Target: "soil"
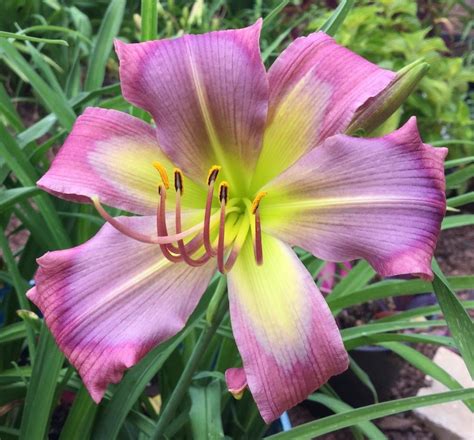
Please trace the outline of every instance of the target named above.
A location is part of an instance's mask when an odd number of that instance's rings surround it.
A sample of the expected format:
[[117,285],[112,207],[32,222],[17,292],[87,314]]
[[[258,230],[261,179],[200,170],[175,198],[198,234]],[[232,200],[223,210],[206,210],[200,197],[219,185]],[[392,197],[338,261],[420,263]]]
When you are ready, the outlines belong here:
[[[468,275],[474,273],[474,226],[459,228],[443,231],[438,242],[436,257],[444,273],[448,275]],[[390,440],[436,440],[435,436],[426,425],[414,416],[412,412],[403,413],[378,419],[374,422]],[[381,399],[386,401],[415,396],[420,388],[425,387],[429,385],[423,373],[397,357],[398,374],[392,385],[382,393]],[[409,302],[396,303],[392,298],[372,302],[347,309],[338,317],[339,325],[344,328],[356,326],[393,312],[402,306],[404,308],[410,306]],[[301,405],[289,411],[290,418],[293,426],[315,420],[315,407],[310,405]],[[348,440],[354,438],[350,428],[317,437],[322,440]],[[412,346],[432,359],[438,347],[426,344],[420,344]],[[459,297],[463,299],[474,299],[474,289],[460,292]],[[316,410],[320,412],[320,417],[324,417],[330,414],[319,406]],[[430,302],[434,298],[428,293],[424,297],[423,302]],[[430,331],[439,333],[439,327]],[[396,357],[392,352],[392,356]]]

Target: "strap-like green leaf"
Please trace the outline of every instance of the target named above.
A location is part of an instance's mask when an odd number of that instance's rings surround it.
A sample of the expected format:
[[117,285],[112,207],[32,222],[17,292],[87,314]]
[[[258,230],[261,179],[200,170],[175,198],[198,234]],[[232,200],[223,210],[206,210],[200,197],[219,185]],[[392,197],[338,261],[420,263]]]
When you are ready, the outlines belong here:
[[267,439],[278,440],[303,440],[312,438],[366,421],[423,407],[458,400],[465,400],[474,398],[474,388],[469,389],[451,391],[424,396],[407,398],[370,405],[341,413],[298,426],[289,431],[266,437]]
[[126,0],[112,0],[109,5],[103,19],[89,59],[89,65],[84,86],[85,90],[92,90],[101,86],[105,76],[106,65],[113,45],[113,40],[118,34],[123,17],[125,8]]
[[21,40],[41,43],[50,44],[55,44],[59,45],[68,46],[67,41],[60,39],[55,39],[41,38],[32,36],[13,33],[10,32],[0,31],[0,38],[12,38],[17,40]]
[[449,280],[445,277],[435,260],[433,264],[433,269],[435,273],[435,277],[433,281],[433,287],[442,311],[448,324],[448,326],[471,375],[474,379],[474,324],[451,287]]
[[34,186],[28,186],[26,187],[14,188],[6,190],[0,190],[0,212],[4,211],[10,208],[17,203],[17,202],[41,193],[41,191],[38,187]]
[[217,439],[224,439],[223,427],[221,417],[221,388],[219,380],[214,380],[204,386],[191,386],[189,392],[191,399],[191,408],[189,415],[193,437],[197,439],[203,438]]
[[[430,376],[450,389],[454,390],[464,388],[461,384],[446,371],[426,356],[413,348],[412,348],[407,345],[397,342],[386,342],[384,343],[378,344],[391,350],[424,373]],[[464,401],[471,411],[474,409],[472,401]]]
[[33,366],[32,378],[29,384],[25,404],[21,425],[20,433],[20,438],[25,439],[45,439],[53,407],[55,392],[60,370],[64,359],[47,327],[44,325],[40,334],[36,357]]
[[357,363],[351,356],[350,359],[350,363],[349,367],[351,370],[364,385],[370,390],[372,394],[374,399],[374,403],[378,403],[378,395],[376,389],[369,376]]
[[9,342],[25,338],[26,334],[26,327],[24,322],[17,322],[12,324],[7,325],[0,328],[0,344]]
[[284,7],[288,5],[289,1],[290,0],[283,0],[267,14],[263,21],[263,27],[267,27],[278,15],[284,8]]
[[[342,401],[336,398],[326,395],[320,393],[316,393],[308,397],[308,401],[309,400],[320,403],[330,409],[337,414],[344,413],[353,410],[354,408]],[[387,438],[375,425],[368,421],[364,421],[356,425],[369,439],[374,440],[382,440]]]
[[68,102],[63,99],[59,94],[54,92],[50,86],[46,82],[30,65],[15,47],[11,43],[4,39],[0,38],[0,54],[16,72],[29,82],[41,98],[51,112],[55,113],[58,119],[65,128],[71,128],[76,117]]
[[80,389],[75,398],[72,406],[60,435],[60,440],[82,440],[90,438],[90,434],[98,408],[98,405],[93,401],[84,385]]
[[332,299],[333,299],[358,290],[364,287],[375,275],[375,270],[364,260],[360,260],[339,283],[335,286],[330,295]]
[[444,219],[442,223],[442,230],[445,230],[460,227],[472,225],[474,224],[474,214],[463,214],[459,215],[448,216]]
[[324,32],[329,35],[334,36],[344,21],[350,11],[354,5],[354,0],[341,0],[341,2],[333,13],[326,21],[319,30]]
[[[365,288],[360,290],[333,300],[329,294],[326,299],[330,307],[333,312],[353,305],[358,304],[372,300],[384,298],[391,296],[397,296],[410,295],[424,293],[433,291],[433,287],[428,281],[418,280],[385,280],[371,285]],[[469,276],[456,276],[448,277],[449,283],[454,290],[463,290],[471,288],[474,284],[474,275]]]

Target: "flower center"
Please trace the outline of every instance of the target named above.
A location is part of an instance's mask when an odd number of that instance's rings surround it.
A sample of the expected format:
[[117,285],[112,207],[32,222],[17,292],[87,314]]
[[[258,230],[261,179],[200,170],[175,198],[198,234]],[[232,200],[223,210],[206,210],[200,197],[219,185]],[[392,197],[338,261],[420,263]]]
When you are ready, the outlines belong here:
[[[158,193],[159,199],[156,214],[156,235],[151,236],[134,231],[123,223],[110,216],[101,204],[97,195],[91,198],[94,205],[101,216],[110,224],[121,233],[141,242],[159,245],[165,258],[174,263],[183,262],[191,266],[196,267],[206,264],[211,258],[216,257],[219,271],[224,274],[232,268],[250,230],[253,237],[255,258],[258,265],[263,263],[262,239],[259,206],[262,199],[267,193],[259,192],[251,204],[250,199],[229,199],[229,184],[225,181],[221,182],[218,189],[219,211],[212,215],[212,207],[217,179],[221,167],[216,165],[210,168],[207,179],[207,194],[203,221],[184,231],[182,229],[182,198],[184,191],[184,177],[182,172],[179,168],[174,168],[175,210],[175,234],[169,234],[166,217],[166,198],[170,183],[166,170],[158,161],[152,164],[160,174],[161,182],[158,187]],[[200,250],[201,256],[195,256]]]

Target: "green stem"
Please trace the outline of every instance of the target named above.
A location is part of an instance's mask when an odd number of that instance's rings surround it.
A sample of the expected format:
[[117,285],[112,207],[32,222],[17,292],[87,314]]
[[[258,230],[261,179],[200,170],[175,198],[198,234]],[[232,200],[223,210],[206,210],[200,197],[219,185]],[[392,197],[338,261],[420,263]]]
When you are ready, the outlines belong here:
[[[14,288],[16,292],[20,308],[26,310],[31,310],[29,303],[26,297],[26,292],[28,285],[22,277],[19,271],[5,234],[5,232],[2,226],[0,226],[0,248],[2,251],[5,262],[12,278]],[[33,363],[36,351],[35,340],[35,335],[30,323],[26,322],[26,332],[28,348],[30,356],[31,363]]]
[[223,294],[226,288],[226,277],[221,277],[217,285],[214,297],[222,298],[218,308],[211,318],[210,322],[206,322],[206,326],[203,330],[193,351],[189,359],[173,392],[163,410],[153,433],[150,439],[155,440],[164,438],[164,431],[169,424],[188,389],[195,371],[201,359],[205,353],[211,340],[219,326],[219,325],[227,311],[228,306],[226,298]]
[[141,5],[141,42],[145,41],[154,40],[157,38],[157,20],[158,16],[157,9],[157,0],[142,0]]

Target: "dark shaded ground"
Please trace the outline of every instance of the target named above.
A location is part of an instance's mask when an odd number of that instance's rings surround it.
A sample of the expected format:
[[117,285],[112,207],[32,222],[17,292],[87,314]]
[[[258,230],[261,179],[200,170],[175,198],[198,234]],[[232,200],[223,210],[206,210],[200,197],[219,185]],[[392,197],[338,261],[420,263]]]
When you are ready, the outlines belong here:
[[[468,275],[474,273],[474,227],[468,226],[444,231],[439,239],[436,253],[437,259],[446,275]],[[410,412],[386,417],[376,420],[375,423],[390,440],[432,440],[436,439],[435,435],[420,421]],[[392,353],[387,355],[395,357],[389,362],[394,362],[399,370],[396,378],[388,389],[382,391],[381,400],[391,400],[415,396],[420,388],[428,385],[425,380],[424,374],[402,360]],[[367,321],[367,317],[395,309],[394,301],[389,300],[383,302],[367,304],[349,309],[340,323],[344,326],[357,325]],[[300,406],[290,411],[290,419],[294,425],[304,423],[315,419],[315,407]],[[348,440],[354,438],[349,428],[340,431],[318,437],[318,439],[329,440]],[[416,345],[415,348],[432,359],[436,351],[436,346],[426,345]],[[459,292],[460,297],[464,299],[474,299],[474,290]],[[330,414],[329,413],[319,415],[323,417]],[[433,331],[440,332],[439,329]],[[380,366],[381,370],[385,366]]]

